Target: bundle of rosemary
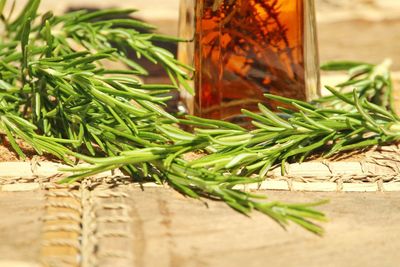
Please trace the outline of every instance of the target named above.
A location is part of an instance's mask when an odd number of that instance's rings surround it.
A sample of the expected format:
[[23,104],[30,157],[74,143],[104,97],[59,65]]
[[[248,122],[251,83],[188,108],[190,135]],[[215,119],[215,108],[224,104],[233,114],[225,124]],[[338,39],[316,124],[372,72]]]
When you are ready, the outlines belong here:
[[[0,138],[6,138],[21,158],[25,157],[17,142],[17,138],[32,146],[38,154],[49,153],[61,159],[67,164],[74,165],[74,158],[91,164],[83,167],[79,165],[67,170],[76,173],[62,182],[73,182],[107,170],[119,168],[137,182],[153,181],[161,184],[167,183],[180,192],[194,198],[206,197],[224,201],[233,208],[245,214],[257,209],[285,226],[291,221],[317,234],[322,234],[323,230],[315,222],[326,221],[325,215],[313,209],[324,202],[308,204],[290,204],[266,201],[263,196],[234,189],[237,185],[261,182],[265,178],[270,168],[285,161],[302,160],[315,151],[325,151],[326,156],[341,151],[399,140],[400,118],[390,109],[390,75],[386,64],[378,66],[360,63],[334,63],[323,67],[327,69],[349,70],[351,78],[336,88],[344,92],[329,88],[334,95],[309,103],[272,96],[266,96],[294,105],[299,111],[282,109],[282,116],[276,115],[260,104],[260,114],[243,111],[253,122],[256,129],[250,131],[228,122],[214,121],[188,116],[183,119],[170,114],[164,108],[169,99],[168,93],[182,85],[189,90],[187,72],[191,70],[179,62],[167,51],[154,45],[153,41],[178,41],[174,38],[152,34],[142,33],[140,29],[152,29],[151,25],[132,19],[114,19],[121,15],[129,15],[136,10],[78,11],[55,17],[51,12],[38,15],[39,0],[30,0],[21,13],[14,19],[4,13],[5,0],[0,0],[0,22],[4,28],[0,41]],[[134,50],[138,57],[144,57],[155,64],[161,64],[170,77],[172,85],[143,84],[139,78],[148,72],[127,55],[128,48]],[[123,63],[130,70],[106,68],[107,61]],[[190,161],[184,158],[188,152],[201,152],[205,157]],[[179,124],[193,127],[195,132],[188,132],[180,128]],[[358,88],[349,94],[345,90],[349,85]]]

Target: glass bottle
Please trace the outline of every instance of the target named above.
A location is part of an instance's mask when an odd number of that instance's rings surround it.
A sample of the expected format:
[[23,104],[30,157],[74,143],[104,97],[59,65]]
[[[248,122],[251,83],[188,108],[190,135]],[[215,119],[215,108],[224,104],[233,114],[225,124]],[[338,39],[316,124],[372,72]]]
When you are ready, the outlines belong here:
[[179,45],[179,59],[185,63],[194,66],[194,86],[196,95],[192,96],[187,93],[182,93],[182,99],[188,113],[207,118],[231,120],[241,114],[241,109],[257,111],[257,104],[261,102],[274,110],[278,104],[265,98],[263,94],[268,93],[303,100],[310,100],[319,96],[319,66],[316,32],[314,0],[181,0],[180,13],[180,35],[188,41]]

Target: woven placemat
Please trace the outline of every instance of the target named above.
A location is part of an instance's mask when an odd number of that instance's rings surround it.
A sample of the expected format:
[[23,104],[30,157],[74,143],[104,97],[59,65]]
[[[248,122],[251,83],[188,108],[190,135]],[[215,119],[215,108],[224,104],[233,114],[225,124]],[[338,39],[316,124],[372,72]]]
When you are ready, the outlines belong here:
[[[263,183],[243,186],[239,186],[238,189],[253,190],[276,190],[330,192],[372,192],[377,191],[386,192],[400,191],[400,145],[377,147],[359,154],[343,155],[335,159],[325,160],[315,160],[310,162],[289,164],[285,167],[285,173],[281,173],[281,168],[277,168],[271,171],[269,175]],[[33,160],[29,162],[0,162],[0,191],[26,191],[57,186],[57,182],[60,178],[68,176],[68,173],[62,173],[58,170],[64,166],[58,163],[48,162],[40,162]],[[125,176],[119,171],[100,173],[88,180],[96,181],[107,180],[107,183],[123,184],[130,183],[130,178]],[[132,182],[132,186],[159,186],[152,183],[138,185]]]

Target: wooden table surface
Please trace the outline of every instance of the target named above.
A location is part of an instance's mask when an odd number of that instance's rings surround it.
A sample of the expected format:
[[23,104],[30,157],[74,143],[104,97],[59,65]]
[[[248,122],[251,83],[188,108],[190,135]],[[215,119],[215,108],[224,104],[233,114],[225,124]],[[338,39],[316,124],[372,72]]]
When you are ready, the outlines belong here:
[[[139,188],[127,185],[110,189],[101,186],[91,190],[83,187],[77,192],[60,189],[47,191],[19,192],[0,192],[0,266],[36,266],[41,262],[48,266],[90,266],[128,266],[153,267],[186,266],[190,267],[237,266],[261,267],[266,266],[316,266],[344,266],[355,267],[374,266],[397,267],[400,260],[398,249],[400,245],[400,195],[396,193],[362,193],[358,194],[332,193],[264,192],[273,200],[300,202],[325,199],[330,199],[331,203],[321,208],[331,219],[324,226],[327,234],[321,238],[292,225],[286,231],[264,215],[256,214],[249,218],[241,215],[221,203],[207,201],[207,206],[202,202],[185,198],[170,189],[160,188],[148,188],[143,191]],[[80,222],[75,229],[73,214],[78,215]],[[26,265],[4,265],[8,262],[18,263]]]

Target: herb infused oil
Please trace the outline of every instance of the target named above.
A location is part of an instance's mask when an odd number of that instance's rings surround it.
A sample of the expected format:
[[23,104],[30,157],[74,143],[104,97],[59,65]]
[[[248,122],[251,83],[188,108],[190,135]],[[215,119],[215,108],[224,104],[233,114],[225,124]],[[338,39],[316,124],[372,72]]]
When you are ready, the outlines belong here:
[[314,0],[181,0],[180,31],[182,37],[192,41],[180,44],[179,57],[183,62],[193,65],[195,72],[194,83],[195,93],[194,97],[183,92],[183,101],[189,113],[206,118],[235,120],[241,113],[241,109],[256,111],[258,103],[265,103],[270,109],[275,109],[277,104],[265,98],[263,94],[268,93],[303,100],[309,100],[319,95],[318,55],[315,27]]

